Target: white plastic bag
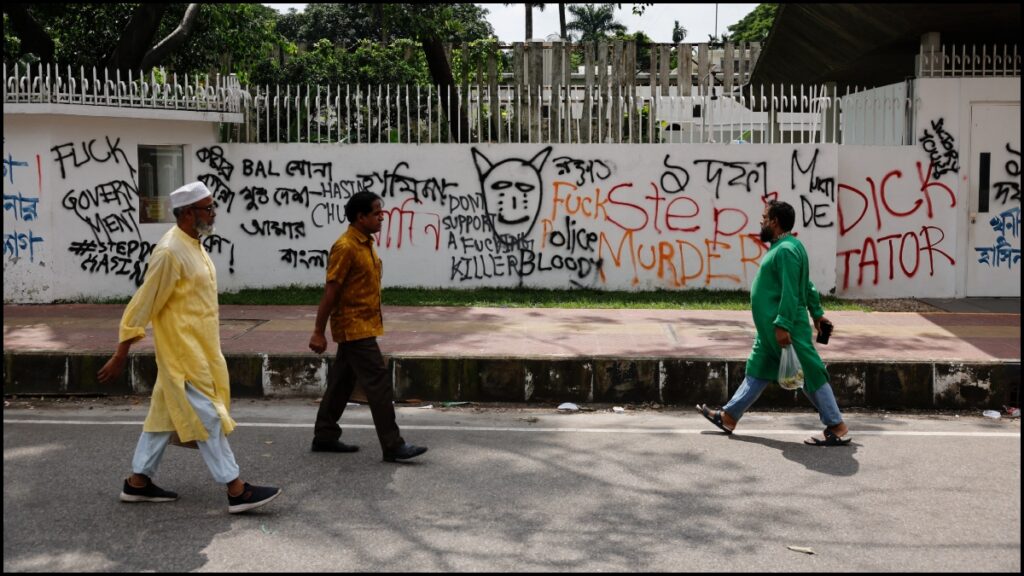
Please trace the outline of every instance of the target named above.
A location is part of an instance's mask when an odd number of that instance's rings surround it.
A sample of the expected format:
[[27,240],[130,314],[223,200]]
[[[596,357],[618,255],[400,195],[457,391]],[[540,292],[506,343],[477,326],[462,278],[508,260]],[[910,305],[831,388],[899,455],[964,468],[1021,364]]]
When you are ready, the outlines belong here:
[[795,390],[803,387],[804,381],[804,374],[795,350],[791,344],[783,348],[780,360],[778,376],[778,383],[783,389],[790,390]]

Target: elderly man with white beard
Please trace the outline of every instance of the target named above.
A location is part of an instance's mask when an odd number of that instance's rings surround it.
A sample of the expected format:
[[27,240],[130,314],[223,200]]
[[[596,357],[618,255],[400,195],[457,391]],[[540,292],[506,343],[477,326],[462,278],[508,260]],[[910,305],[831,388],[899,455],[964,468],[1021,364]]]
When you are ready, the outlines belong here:
[[120,498],[122,502],[168,502],[178,499],[177,493],[158,488],[152,481],[168,444],[172,442],[198,448],[214,479],[227,485],[229,513],[245,512],[267,504],[281,493],[280,488],[251,485],[240,480],[239,469],[226,437],[237,425],[229,414],[230,384],[226,363],[221,351],[217,283],[215,266],[199,240],[213,233],[217,205],[207,187],[199,181],[185,185],[171,193],[170,198],[176,223],[154,247],[143,282],[125,309],[120,325],[118,349],[97,374],[101,383],[115,380],[123,372],[131,345],[145,336],[145,327],[152,322],[158,372],[149,410],[132,462],[132,473],[124,482]]

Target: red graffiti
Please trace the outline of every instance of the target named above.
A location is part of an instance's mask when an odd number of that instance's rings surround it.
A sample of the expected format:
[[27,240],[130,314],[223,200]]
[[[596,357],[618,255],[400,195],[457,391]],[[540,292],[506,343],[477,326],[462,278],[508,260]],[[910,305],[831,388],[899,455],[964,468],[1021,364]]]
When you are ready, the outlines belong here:
[[[837,257],[841,259],[843,270],[843,290],[849,288],[851,273],[851,260],[856,259],[858,271],[857,286],[864,286],[866,270],[874,273],[870,281],[873,285],[878,285],[880,278],[880,269],[886,272],[889,280],[893,280],[896,275],[896,261],[899,265],[899,269],[906,278],[913,278],[919,270],[922,259],[926,259],[929,267],[929,276],[935,276],[935,255],[942,255],[952,266],[956,262],[948,253],[937,247],[945,238],[944,232],[937,227],[924,225],[919,231],[891,234],[875,238],[870,236],[866,237],[860,249],[843,250],[837,253]],[[881,245],[882,258],[878,258]]]
[[[914,199],[912,206],[904,211],[894,208],[890,199],[888,186],[890,179],[900,180],[904,174],[899,170],[893,170],[884,175],[878,186],[872,177],[865,178],[870,188],[870,198],[863,190],[845,183],[839,183],[840,197],[838,204],[839,228],[840,236],[844,236],[858,225],[870,209],[874,211],[876,230],[882,230],[882,208],[889,217],[904,218],[915,214],[922,205],[927,206],[927,218],[934,218],[934,213],[931,189],[937,187],[949,195],[951,208],[956,206],[956,197],[952,190],[944,183],[931,181],[931,167],[924,171],[921,162],[916,163],[920,186],[917,191],[924,197]],[[844,211],[843,191],[852,192],[862,203],[860,212],[852,223],[847,224],[847,216]],[[896,197],[912,197],[904,191],[895,191]],[[845,198],[853,198],[847,194]]]
[[[408,198],[399,206],[384,211],[384,222],[381,232],[377,237],[378,248],[383,243],[386,248],[391,248],[393,238],[397,238],[394,249],[401,249],[405,237],[411,245],[415,245],[414,234],[422,234],[433,241],[435,251],[439,250],[441,231],[441,218],[439,214],[426,212],[419,212],[406,208],[411,202],[415,203],[416,198]],[[428,223],[423,225],[419,230],[415,229],[417,215],[428,219]]]

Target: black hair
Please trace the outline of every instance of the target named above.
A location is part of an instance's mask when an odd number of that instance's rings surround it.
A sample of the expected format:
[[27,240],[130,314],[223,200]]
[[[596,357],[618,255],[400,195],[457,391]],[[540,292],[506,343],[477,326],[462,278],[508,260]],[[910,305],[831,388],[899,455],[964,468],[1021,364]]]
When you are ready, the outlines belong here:
[[353,195],[345,205],[345,214],[347,219],[350,223],[354,223],[360,216],[372,213],[374,201],[382,200],[380,196],[372,192],[366,191],[362,191]]
[[768,203],[768,218],[775,218],[783,232],[790,232],[794,226],[795,220],[795,212],[793,207],[784,201],[773,200]]

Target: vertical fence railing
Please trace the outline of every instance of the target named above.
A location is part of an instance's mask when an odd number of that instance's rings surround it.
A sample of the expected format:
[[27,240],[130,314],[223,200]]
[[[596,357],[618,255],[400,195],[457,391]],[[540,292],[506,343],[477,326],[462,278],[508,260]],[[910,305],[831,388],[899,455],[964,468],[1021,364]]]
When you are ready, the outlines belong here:
[[148,74],[141,71],[127,72],[80,68],[77,72],[70,67],[51,64],[20,65],[4,66],[3,87],[5,104],[65,104],[135,108],[170,109],[235,113],[242,112],[246,96],[234,75],[185,75],[179,80],[176,74],[153,68]]
[[[749,85],[749,80],[760,51],[760,45],[657,44],[641,47],[632,42],[608,41],[587,44],[521,43],[495,48],[473,62],[463,59],[454,86],[396,84],[260,85],[241,87],[234,75],[178,75],[156,69],[143,73],[40,65],[4,67],[4,104],[60,104],[240,113],[242,123],[222,125],[221,137],[224,142],[379,143],[816,143],[912,145],[916,98],[911,87],[844,88],[841,94],[829,85]],[[1002,46],[935,46],[923,48],[918,56],[919,77],[1020,77],[1020,56],[1016,45]]]
[[918,77],[1019,77],[1021,69],[1021,58],[1018,45],[997,44],[983,45],[934,45],[922,46],[917,57]]
[[250,97],[243,104],[244,123],[229,133],[228,142],[288,142],[368,144],[393,143],[832,143],[904,145],[913,143],[905,128],[916,104],[906,91],[850,88],[840,95],[831,86],[783,85],[760,86],[728,95],[716,87],[696,87],[690,95],[652,93],[649,86],[590,88],[579,86],[517,86],[511,85],[421,86],[391,85],[274,86],[248,86]]

